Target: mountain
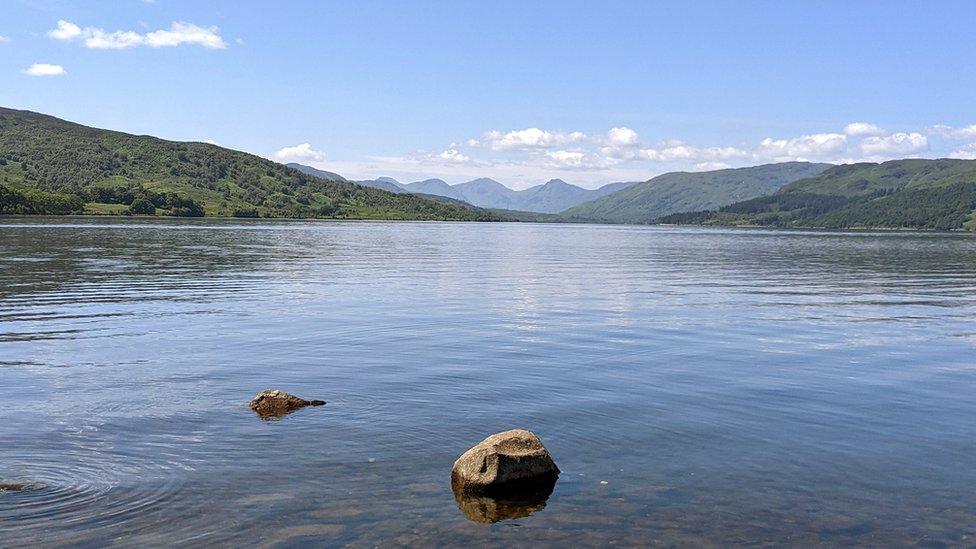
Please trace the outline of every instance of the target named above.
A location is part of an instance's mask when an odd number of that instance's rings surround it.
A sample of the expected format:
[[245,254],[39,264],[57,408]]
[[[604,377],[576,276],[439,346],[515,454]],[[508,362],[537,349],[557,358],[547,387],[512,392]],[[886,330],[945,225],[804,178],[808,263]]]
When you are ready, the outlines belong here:
[[454,190],[452,186],[440,179],[429,179],[421,181],[415,182],[403,185],[403,188],[412,193],[431,194],[451,198],[456,200],[465,201],[464,197],[461,194]]
[[578,187],[567,183],[559,179],[553,179],[544,184],[521,191],[517,209],[534,212],[551,213],[557,213],[565,210],[573,206],[593,199],[596,192]]
[[732,204],[715,210],[665,216],[659,221],[667,223],[692,223],[726,225],[760,225],[784,227],[851,228],[913,228],[946,230],[963,229],[976,230],[976,160],[936,159],[908,159],[879,163],[860,163],[833,167],[816,176],[791,183],[774,194]]
[[593,199],[608,195],[623,189],[636,185],[638,182],[615,182],[606,184],[594,190],[596,194]]
[[380,189],[397,194],[401,194],[409,192],[396,179],[389,177],[380,177],[373,180],[365,180],[353,181],[354,183],[365,186]]
[[612,183],[598,189],[584,189],[557,179],[520,191],[513,190],[492,179],[481,178],[452,186],[439,179],[431,179],[402,186],[411,192],[440,195],[466,202],[480,208],[540,213],[557,213],[574,205],[606,195],[637,183]]
[[351,181],[336,173],[318,169],[313,167],[297,163],[288,163],[287,166],[307,174],[321,178],[336,181],[348,182],[363,186],[382,190],[396,194],[401,194],[406,192],[395,179],[384,177],[378,178],[375,180],[367,180]]
[[454,190],[458,192],[464,201],[479,207],[518,210],[522,209],[517,204],[518,191],[513,190],[492,179],[486,178],[480,178],[453,186]]
[[254,155],[197,142],[178,142],[88,127],[38,113],[0,108],[0,213],[105,213],[167,213],[171,215],[232,215],[249,216],[408,219],[495,220],[497,215],[452,204],[444,204],[410,195],[398,195],[345,182],[317,177]]
[[338,174],[297,163],[287,163],[286,166],[295,169],[304,173],[328,180],[345,182],[349,180]]
[[[490,178],[480,178],[453,186],[440,179],[428,179],[403,185],[393,178],[383,177],[374,180],[350,181],[355,184],[384,190],[398,194],[411,193],[430,200],[436,197],[448,199],[437,201],[448,204],[474,206],[479,208],[510,212],[557,213],[577,204],[611,193],[635,183],[612,183],[595,190],[587,190],[557,179],[520,191],[513,190]],[[292,162],[288,166],[308,174],[323,178],[346,181],[341,175]],[[532,219],[542,219],[528,216]]]
[[392,182],[381,178],[374,180],[367,180],[351,181],[354,183],[359,185],[382,190],[396,194],[401,194],[409,192],[396,182]]
[[667,214],[713,209],[744,200],[773,193],[788,183],[819,174],[832,165],[801,162],[788,162],[744,168],[699,172],[674,172],[661,175],[642,183],[635,184],[603,197],[569,208],[561,213],[561,217],[566,219],[618,223],[647,223]]

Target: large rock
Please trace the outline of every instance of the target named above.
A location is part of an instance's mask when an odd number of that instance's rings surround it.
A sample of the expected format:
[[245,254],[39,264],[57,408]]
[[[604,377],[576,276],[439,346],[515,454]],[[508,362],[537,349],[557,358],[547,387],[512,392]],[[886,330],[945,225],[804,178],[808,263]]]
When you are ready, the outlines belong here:
[[252,399],[249,405],[251,409],[263,418],[273,418],[278,417],[307,406],[318,406],[326,404],[320,400],[306,400],[277,389],[272,390],[266,390],[259,393]]
[[559,474],[559,470],[538,437],[527,430],[515,429],[492,435],[460,456],[454,464],[452,471],[452,487],[456,495],[509,495],[521,492],[537,492],[540,486],[553,486]]

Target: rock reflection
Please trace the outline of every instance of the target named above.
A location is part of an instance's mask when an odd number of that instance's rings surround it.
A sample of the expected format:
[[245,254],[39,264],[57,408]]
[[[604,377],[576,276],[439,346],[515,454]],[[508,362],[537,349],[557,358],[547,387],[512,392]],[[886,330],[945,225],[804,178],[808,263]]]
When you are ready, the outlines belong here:
[[456,484],[451,485],[459,508],[469,520],[477,523],[490,524],[505,520],[525,518],[544,508],[555,487],[556,479],[552,478],[523,490],[513,490],[489,495],[466,492]]

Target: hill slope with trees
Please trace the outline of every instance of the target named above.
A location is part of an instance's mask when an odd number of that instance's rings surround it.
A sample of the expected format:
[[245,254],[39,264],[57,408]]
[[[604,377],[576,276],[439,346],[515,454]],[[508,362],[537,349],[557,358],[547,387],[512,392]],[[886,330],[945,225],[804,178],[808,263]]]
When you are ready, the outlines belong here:
[[665,216],[657,220],[662,223],[827,228],[898,228],[952,230],[965,229],[976,230],[976,160],[935,159],[908,159],[879,163],[859,163],[830,168],[817,176],[792,183],[774,194],[732,204],[713,211],[703,211]]
[[743,168],[698,172],[674,172],[661,175],[644,182],[633,185],[598,199],[575,206],[560,213],[561,218],[572,221],[591,221],[617,223],[648,223],[662,216],[677,212],[696,211],[717,208],[739,201],[773,193],[788,183],[818,174],[828,168],[830,164],[817,164],[802,162],[788,162]]
[[497,215],[455,204],[446,204],[411,195],[398,195],[345,182],[320,178],[251,154],[197,142],[178,142],[88,127],[38,113],[0,108],[0,213],[49,214],[76,213],[125,213],[259,217],[448,220],[496,220]]

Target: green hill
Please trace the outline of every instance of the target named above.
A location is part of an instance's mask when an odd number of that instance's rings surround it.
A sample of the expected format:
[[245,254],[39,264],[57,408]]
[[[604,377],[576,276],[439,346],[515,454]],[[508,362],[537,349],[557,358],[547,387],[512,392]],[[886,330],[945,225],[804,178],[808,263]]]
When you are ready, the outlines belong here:
[[976,229],[976,160],[944,160],[909,159],[880,163],[862,163],[833,167],[814,177],[794,182],[774,194],[728,205],[717,210],[664,216],[659,221],[665,223],[687,223],[725,225],[749,225],[789,227],[848,228],[909,228],[946,230],[963,229]]
[[783,188],[781,192],[800,192],[826,195],[859,196],[882,191],[887,192],[911,188],[942,187],[962,182],[972,182],[972,175],[976,165],[973,161],[948,159],[906,159],[879,163],[861,163],[837,166],[825,171],[818,176],[795,182]]
[[773,193],[790,182],[816,175],[828,168],[830,164],[817,164],[802,162],[788,162],[744,168],[699,172],[676,172],[664,174],[597,199],[573,207],[561,213],[559,217],[571,221],[590,221],[620,223],[648,223],[662,216],[674,213],[713,209],[739,201]]
[[254,155],[197,142],[178,142],[88,127],[33,112],[0,108],[0,213],[125,213],[265,217],[454,220],[496,220],[493,214],[455,204],[445,204],[410,195],[398,195],[345,182],[319,178]]

